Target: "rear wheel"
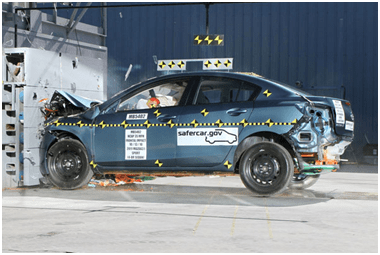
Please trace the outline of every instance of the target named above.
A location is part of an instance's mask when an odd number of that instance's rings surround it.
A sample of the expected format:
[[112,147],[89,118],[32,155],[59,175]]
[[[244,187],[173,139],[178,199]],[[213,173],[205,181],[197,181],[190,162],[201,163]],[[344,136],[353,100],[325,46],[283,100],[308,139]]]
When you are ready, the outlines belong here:
[[47,157],[47,163],[49,172],[48,179],[56,186],[62,189],[74,189],[79,188],[88,183],[93,175],[93,173],[89,166],[87,153],[85,147],[79,141],[72,139],[61,139],[56,143],[48,150]]
[[301,175],[294,175],[293,179],[290,184],[289,187],[289,188],[294,189],[305,189],[310,187],[315,184],[318,180],[320,176],[321,175],[307,175],[309,176]]
[[290,153],[281,145],[271,142],[258,142],[244,152],[240,165],[240,176],[244,185],[252,192],[264,196],[279,193],[286,189],[292,179],[294,172],[294,165]]

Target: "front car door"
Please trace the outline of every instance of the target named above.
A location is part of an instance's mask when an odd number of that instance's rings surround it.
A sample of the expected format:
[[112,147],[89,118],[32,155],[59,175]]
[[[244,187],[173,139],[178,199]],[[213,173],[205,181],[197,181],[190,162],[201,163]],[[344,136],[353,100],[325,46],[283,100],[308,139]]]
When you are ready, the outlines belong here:
[[113,110],[100,115],[95,119],[95,129],[93,143],[95,154],[95,163],[101,167],[108,169],[131,169],[139,167],[175,167],[176,141],[176,126],[181,110],[186,98],[190,78],[177,78],[146,85],[137,91],[132,95],[128,95],[116,102]]
[[212,167],[219,166],[223,167],[226,156],[233,146],[237,146],[239,142],[239,135],[252,112],[254,101],[261,89],[257,86],[235,79],[220,77],[205,76],[200,78],[198,88],[193,93],[192,104],[183,111],[179,120],[181,124],[177,131],[177,165],[183,167]]

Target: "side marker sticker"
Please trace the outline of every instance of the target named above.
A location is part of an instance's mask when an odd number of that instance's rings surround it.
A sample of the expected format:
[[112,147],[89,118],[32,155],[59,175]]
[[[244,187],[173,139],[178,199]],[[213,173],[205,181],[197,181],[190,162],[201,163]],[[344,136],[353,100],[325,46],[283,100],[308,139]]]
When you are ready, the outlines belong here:
[[158,160],[156,160],[155,163],[155,165],[159,166],[157,167],[162,167],[163,163]]
[[161,112],[157,109],[154,113],[155,116],[158,117],[161,115]]
[[92,161],[91,160],[90,165],[95,169],[97,165],[98,164],[96,164]]
[[264,91],[263,94],[267,97],[268,97],[272,94],[268,89]]
[[224,163],[224,167],[225,165],[227,169],[229,169],[233,166],[232,165],[228,160]]
[[84,126],[84,124],[82,124],[82,121],[78,121],[80,122],[76,122],[78,123],[76,124],[80,126],[80,128]]
[[264,123],[268,124],[269,128],[270,127],[275,123],[270,119],[269,119]]
[[99,127],[100,125],[103,130],[104,127],[108,127],[107,124],[104,123],[104,121],[102,121],[99,123]]
[[243,127],[245,127],[250,124],[244,119],[239,123],[243,125]]
[[200,112],[205,118],[209,113],[206,108],[204,109]]

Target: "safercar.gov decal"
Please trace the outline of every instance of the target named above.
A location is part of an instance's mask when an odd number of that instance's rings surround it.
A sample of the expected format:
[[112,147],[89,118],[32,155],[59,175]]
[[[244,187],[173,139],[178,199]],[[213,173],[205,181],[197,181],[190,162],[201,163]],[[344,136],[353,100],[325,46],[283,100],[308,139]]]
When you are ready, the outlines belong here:
[[129,129],[125,130],[125,159],[128,160],[146,160],[147,154],[147,134],[146,129],[134,129],[128,130]]
[[236,145],[238,144],[238,128],[179,128],[177,131],[177,146],[210,146],[214,145],[218,146],[225,145],[225,146]]

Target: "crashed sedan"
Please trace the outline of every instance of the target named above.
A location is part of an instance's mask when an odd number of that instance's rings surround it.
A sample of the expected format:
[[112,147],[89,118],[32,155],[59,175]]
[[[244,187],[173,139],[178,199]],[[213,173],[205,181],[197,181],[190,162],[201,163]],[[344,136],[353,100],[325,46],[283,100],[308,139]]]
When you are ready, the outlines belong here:
[[212,72],[195,72],[162,76],[135,85],[119,93],[103,103],[89,105],[84,112],[74,114],[50,114],[47,118],[43,140],[41,146],[42,174],[56,186],[63,189],[74,189],[85,185],[95,173],[126,171],[161,172],[219,173],[228,172],[239,174],[244,185],[252,192],[259,195],[271,195],[282,192],[287,188],[308,188],[317,181],[321,173],[335,171],[339,168],[340,157],[353,140],[354,118],[349,101],[345,100],[311,95],[287,85],[252,74]]

